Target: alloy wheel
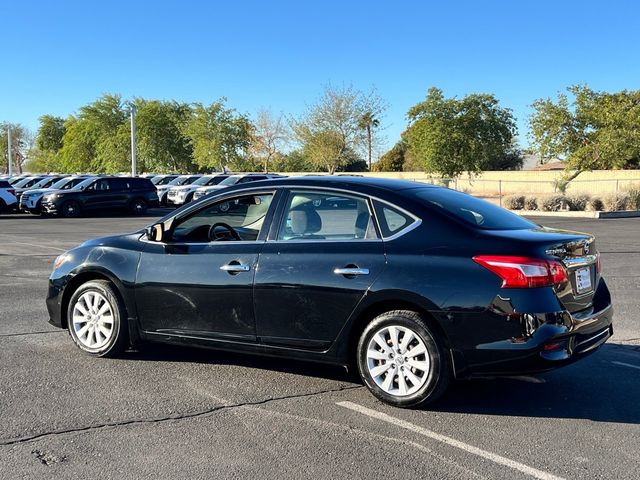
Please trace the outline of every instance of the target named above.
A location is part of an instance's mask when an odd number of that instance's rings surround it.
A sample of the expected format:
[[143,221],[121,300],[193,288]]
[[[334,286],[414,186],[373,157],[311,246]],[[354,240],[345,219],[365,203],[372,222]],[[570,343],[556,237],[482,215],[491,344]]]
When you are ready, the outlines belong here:
[[409,328],[398,325],[390,325],[382,328],[375,332],[368,343],[366,354],[366,365],[370,376],[381,389],[387,394],[400,397],[412,395],[423,387],[429,376],[430,362],[426,344],[419,334]]
[[87,291],[78,298],[73,308],[72,319],[74,332],[79,342],[85,347],[89,349],[99,349],[105,346],[111,339],[113,335],[115,325],[114,321],[113,308],[105,296],[98,292],[94,291]]

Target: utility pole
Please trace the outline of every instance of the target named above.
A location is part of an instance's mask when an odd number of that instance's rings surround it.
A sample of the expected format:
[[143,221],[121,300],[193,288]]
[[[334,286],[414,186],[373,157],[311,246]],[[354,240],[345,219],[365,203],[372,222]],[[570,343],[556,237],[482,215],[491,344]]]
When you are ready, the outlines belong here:
[[13,165],[12,164],[12,149],[11,130],[11,126],[12,125],[8,124],[7,132],[8,150],[8,176],[12,176]]
[[136,177],[137,169],[137,163],[136,140],[136,109],[135,105],[131,104],[131,175]]

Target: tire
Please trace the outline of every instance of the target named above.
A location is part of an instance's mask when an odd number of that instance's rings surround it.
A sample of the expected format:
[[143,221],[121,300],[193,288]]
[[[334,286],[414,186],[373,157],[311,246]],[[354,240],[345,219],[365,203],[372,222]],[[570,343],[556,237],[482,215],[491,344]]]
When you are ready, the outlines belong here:
[[130,212],[134,215],[139,215],[137,216],[143,215],[146,213],[147,209],[147,204],[145,200],[141,199],[135,199],[131,201],[129,208]]
[[[361,335],[357,348],[357,364],[361,379],[374,396],[383,402],[398,407],[408,408],[421,406],[435,401],[444,393],[451,381],[452,375],[451,361],[439,335],[431,329],[420,315],[411,311],[397,310],[384,313],[378,316],[369,323]],[[409,341],[408,345],[404,345],[405,339]]]
[[118,293],[110,282],[102,280],[92,280],[81,285],[73,294],[69,302],[67,313],[67,322],[70,335],[76,345],[84,352],[93,356],[102,357],[112,357],[120,354],[128,347],[128,330],[126,309]]
[[77,201],[71,200],[62,204],[60,211],[60,215],[66,218],[78,218],[81,214],[81,209],[80,205]]

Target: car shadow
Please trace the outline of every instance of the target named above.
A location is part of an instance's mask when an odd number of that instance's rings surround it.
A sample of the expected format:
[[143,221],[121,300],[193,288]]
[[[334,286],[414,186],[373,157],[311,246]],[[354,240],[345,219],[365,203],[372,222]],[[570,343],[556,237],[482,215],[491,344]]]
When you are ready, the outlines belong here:
[[307,362],[303,360],[293,359],[286,359],[242,353],[224,352],[216,350],[211,350],[202,348],[160,344],[145,344],[134,350],[128,351],[123,354],[122,359],[139,361],[160,362],[182,362],[203,364],[236,366],[273,371],[332,380],[343,382],[361,383],[358,377],[352,372],[347,372],[345,368],[336,365]]
[[442,412],[523,417],[587,419],[597,422],[640,423],[640,411],[637,400],[640,396],[640,370],[621,364],[634,365],[640,369],[640,348],[617,344],[607,344],[590,356],[569,366],[533,377],[524,377],[462,380],[454,383],[442,399],[427,409]]

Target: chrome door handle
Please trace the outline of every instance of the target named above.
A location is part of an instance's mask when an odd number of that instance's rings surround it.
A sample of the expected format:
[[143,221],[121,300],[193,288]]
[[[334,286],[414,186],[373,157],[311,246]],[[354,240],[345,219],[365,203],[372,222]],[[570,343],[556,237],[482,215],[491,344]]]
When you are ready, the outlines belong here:
[[369,269],[365,268],[359,268],[355,267],[351,268],[347,267],[348,268],[336,268],[333,270],[334,274],[341,275],[351,275],[355,276],[360,275],[368,275],[369,273]]
[[235,273],[246,272],[250,271],[250,267],[249,265],[237,264],[228,264],[220,267],[220,270],[225,271],[229,273]]

